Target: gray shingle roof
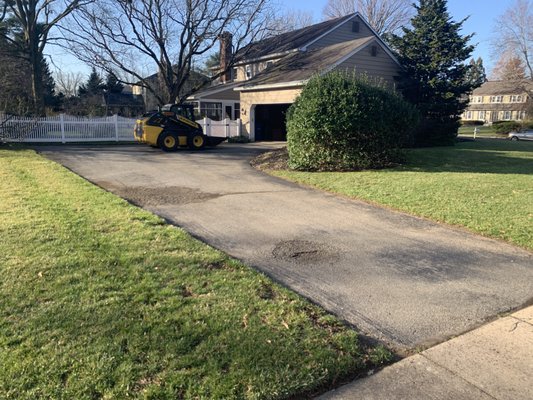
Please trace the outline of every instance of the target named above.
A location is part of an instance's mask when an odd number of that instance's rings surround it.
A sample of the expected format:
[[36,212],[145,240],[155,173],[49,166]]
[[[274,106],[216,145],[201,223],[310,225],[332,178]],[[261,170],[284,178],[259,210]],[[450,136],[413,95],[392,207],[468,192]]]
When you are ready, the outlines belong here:
[[520,94],[526,91],[533,91],[533,81],[522,81],[518,82],[504,81],[488,81],[478,88],[474,90],[472,94],[473,96],[490,95],[499,95]]
[[317,38],[332,29],[343,21],[351,18],[354,14],[326,21],[293,31],[282,34],[249,44],[238,51],[236,55],[236,60],[251,59],[255,59],[272,54],[282,53],[297,49]]
[[291,54],[278,61],[248,81],[243,84],[243,88],[254,86],[307,80],[317,73],[322,72],[333,66],[337,62],[347,56],[356,49],[364,46],[375,40],[375,36],[371,36],[324,47],[319,49]]

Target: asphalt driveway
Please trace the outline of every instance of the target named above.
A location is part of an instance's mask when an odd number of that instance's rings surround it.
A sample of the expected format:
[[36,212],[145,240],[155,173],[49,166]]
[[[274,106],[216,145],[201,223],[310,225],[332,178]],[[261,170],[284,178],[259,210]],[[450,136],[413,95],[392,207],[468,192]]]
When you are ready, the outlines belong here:
[[383,340],[398,349],[409,349],[434,343],[471,329],[499,314],[519,307],[530,301],[533,294],[533,254],[516,247],[414,217],[306,188],[265,175],[249,166],[249,158],[275,145],[255,144],[248,145],[226,144],[207,151],[167,153],[145,146],[132,145],[108,146],[49,146],[38,148],[40,152],[100,186],[125,198],[184,228],[195,236],[260,270],[343,318],[371,337]]

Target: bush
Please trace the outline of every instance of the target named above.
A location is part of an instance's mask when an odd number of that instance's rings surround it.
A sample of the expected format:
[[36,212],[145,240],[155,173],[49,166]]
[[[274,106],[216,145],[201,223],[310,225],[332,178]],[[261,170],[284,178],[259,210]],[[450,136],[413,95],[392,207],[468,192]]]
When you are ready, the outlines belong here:
[[463,120],[460,122],[462,126],[479,126],[484,125],[484,121],[478,120]]
[[527,121],[523,122],[523,128],[526,129],[533,129],[533,121]]
[[507,134],[512,131],[520,131],[522,128],[522,123],[514,121],[498,121],[493,123],[493,127],[494,127],[496,133],[501,134]]
[[451,146],[456,143],[458,130],[460,125],[459,121],[453,117],[448,118],[432,119],[423,119],[416,128],[414,134],[414,147],[420,147],[447,146]]
[[384,167],[400,160],[400,149],[409,143],[411,130],[418,120],[418,115],[414,107],[397,95],[370,83],[367,79],[340,72],[333,72],[323,76],[316,76],[310,80],[288,112],[287,123],[287,136],[290,168],[302,170],[347,170]]

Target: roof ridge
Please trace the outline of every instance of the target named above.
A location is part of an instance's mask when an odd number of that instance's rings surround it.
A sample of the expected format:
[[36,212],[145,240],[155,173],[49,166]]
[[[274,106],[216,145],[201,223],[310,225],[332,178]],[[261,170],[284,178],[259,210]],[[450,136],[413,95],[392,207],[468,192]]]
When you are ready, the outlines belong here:
[[264,57],[273,54],[288,52],[299,48],[303,46],[342,22],[354,17],[358,13],[354,13],[341,17],[319,22],[315,24],[273,36],[251,43],[236,52],[236,58],[242,61]]

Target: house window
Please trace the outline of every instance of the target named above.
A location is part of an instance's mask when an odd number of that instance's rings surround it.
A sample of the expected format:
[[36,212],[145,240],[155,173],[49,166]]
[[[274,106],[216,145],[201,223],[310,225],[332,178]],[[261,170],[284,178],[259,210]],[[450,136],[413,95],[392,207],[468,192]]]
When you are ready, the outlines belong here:
[[479,111],[478,115],[478,119],[482,121],[486,120],[485,119],[485,111]]
[[200,107],[200,103],[198,102],[192,102],[191,104],[193,105],[194,109],[194,116],[199,118],[200,114],[201,116]]
[[200,114],[202,118],[206,118],[205,117],[218,121],[222,120],[222,103],[208,102],[202,102],[201,105],[200,110]]
[[232,80],[237,80],[238,76],[238,70],[237,68],[233,68],[232,71]]
[[511,98],[511,103],[522,103],[522,96],[520,95],[512,95]]
[[378,50],[377,46],[372,46],[371,49],[371,53],[372,57],[376,57],[378,52]]
[[360,25],[358,21],[353,21],[352,24],[352,32],[357,33],[360,31]]
[[511,115],[512,115],[511,111],[505,111],[504,114],[504,118],[502,119],[506,120],[510,120],[511,119]]
[[252,66],[250,65],[246,65],[246,78],[249,79],[252,77]]
[[234,120],[240,119],[240,103],[234,103]]
[[466,118],[467,120],[471,120],[472,118],[472,111],[467,111],[466,114]]
[[492,103],[502,103],[503,101],[503,96],[499,95],[500,96],[491,96],[490,101]]
[[483,96],[475,96],[474,99],[474,103],[482,103],[483,101]]
[[230,104],[229,106],[225,106],[225,110],[224,119],[231,119],[232,113],[232,107]]
[[525,111],[522,111],[518,112],[518,119],[521,120],[525,120],[526,118],[526,113]]
[[273,65],[273,61],[267,61],[266,66],[266,68],[268,68],[272,66]]

